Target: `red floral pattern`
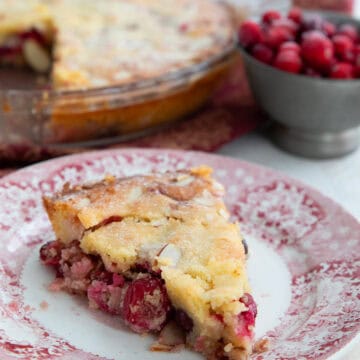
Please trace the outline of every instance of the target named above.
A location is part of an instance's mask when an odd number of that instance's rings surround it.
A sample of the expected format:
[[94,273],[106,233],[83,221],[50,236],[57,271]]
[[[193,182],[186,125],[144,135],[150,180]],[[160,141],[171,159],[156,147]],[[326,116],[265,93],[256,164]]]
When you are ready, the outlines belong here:
[[24,290],[20,284],[22,269],[30,254],[39,243],[51,240],[53,236],[50,225],[42,206],[40,195],[58,190],[67,182],[74,184],[86,181],[100,180],[106,173],[121,176],[152,171],[172,170],[205,163],[215,168],[215,175],[228,189],[227,202],[234,218],[241,219],[246,230],[259,236],[280,254],[287,265],[292,277],[292,299],[290,307],[277,327],[266,333],[271,341],[271,349],[264,355],[255,355],[254,359],[278,360],[325,359],[339,350],[353,338],[360,329],[360,281],[360,224],[330,200],[316,191],[271,170],[236,160],[202,153],[160,150],[126,149],[84,154],[58,159],[22,170],[0,180],[0,235],[3,245],[0,257],[0,358],[4,360],[19,358],[47,359],[51,356],[60,356],[65,359],[101,359],[95,355],[75,347],[32,318],[32,308],[23,301]]

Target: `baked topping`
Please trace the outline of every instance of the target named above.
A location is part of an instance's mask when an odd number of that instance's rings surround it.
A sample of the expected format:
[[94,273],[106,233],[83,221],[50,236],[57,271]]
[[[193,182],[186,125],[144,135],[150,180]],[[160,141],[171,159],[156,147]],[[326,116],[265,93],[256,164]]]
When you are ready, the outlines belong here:
[[200,62],[220,53],[233,42],[233,24],[224,6],[205,0],[178,0],[171,2],[167,0],[150,1],[138,0],[108,0],[106,6],[101,2],[82,0],[32,0],[19,3],[12,0],[3,0],[0,4],[0,12],[3,23],[0,27],[0,63],[9,58],[8,49],[11,53],[18,52],[17,61],[25,62],[38,72],[48,71],[50,66],[48,54],[41,41],[33,37],[29,45],[20,43],[8,48],[10,39],[22,40],[22,34],[34,28],[43,38],[52,40],[54,62],[52,72],[52,79],[55,87],[105,86],[111,84],[121,84],[163,75],[168,73]]

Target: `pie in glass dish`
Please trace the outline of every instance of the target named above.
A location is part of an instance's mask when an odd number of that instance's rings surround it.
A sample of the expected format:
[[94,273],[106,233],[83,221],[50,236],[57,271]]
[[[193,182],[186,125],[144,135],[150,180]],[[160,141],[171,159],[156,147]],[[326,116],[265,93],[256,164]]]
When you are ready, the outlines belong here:
[[235,27],[231,12],[224,4],[206,0],[159,0],[155,1],[139,0],[116,0],[98,1],[76,0],[0,0],[0,65],[30,68],[41,74],[49,74],[51,91],[44,93],[36,107],[36,114],[43,113],[50,119],[43,132],[47,142],[74,142],[137,132],[175,120],[193,112],[205,103],[231,65],[235,47]]
[[204,166],[165,173],[156,173],[117,179],[110,176],[98,183],[72,187],[66,185],[61,192],[51,197],[44,197],[44,204],[57,239],[42,246],[40,250],[41,263],[55,269],[56,277],[50,286],[50,290],[79,294],[87,297],[91,308],[96,308],[123,319],[124,323],[135,333],[158,333],[158,339],[151,349],[155,351],[173,351],[185,345],[201,353],[208,359],[224,359],[239,360],[246,359],[251,354],[257,308],[251,294],[246,272],[246,249],[237,224],[230,221],[228,212],[223,201],[224,187],[211,177],[211,168]]

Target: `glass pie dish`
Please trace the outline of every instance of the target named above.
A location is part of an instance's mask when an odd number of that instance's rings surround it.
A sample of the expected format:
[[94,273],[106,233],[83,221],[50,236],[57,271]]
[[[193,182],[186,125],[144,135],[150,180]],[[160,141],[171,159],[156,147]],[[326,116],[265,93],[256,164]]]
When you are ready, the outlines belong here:
[[[24,153],[38,149],[63,150],[82,147],[100,146],[132,139],[156,131],[197,111],[205,104],[233,64],[236,52],[236,24],[231,7],[219,1],[222,11],[216,26],[221,26],[223,20],[226,24],[227,32],[220,34],[214,31],[212,48],[205,51],[196,50],[196,46],[204,47],[205,38],[190,44],[196,53],[192,61],[184,63],[177,67],[166,69],[159,73],[143,77],[139,76],[122,83],[92,84],[71,88],[48,85],[48,80],[23,69],[0,67],[0,160],[8,157],[21,160]],[[159,53],[155,52],[153,58],[167,56],[171,59],[186,51],[180,46],[175,54],[172,52],[163,54],[160,40]],[[183,23],[177,28],[180,33],[188,30],[195,39],[199,35],[188,23]],[[86,59],[84,72],[90,64],[99,64],[84,50],[81,60]],[[128,59],[137,64],[149,59],[140,56]],[[102,72],[94,65],[92,76],[96,78]],[[164,24],[170,20],[161,13],[153,15],[162,16]],[[29,41],[20,32],[15,38],[24,38],[25,44]],[[131,36],[135,36],[137,30],[133,24]],[[55,62],[59,62],[57,47],[54,58]],[[114,57],[114,63],[121,63],[121,58]],[[200,20],[197,26],[201,29],[205,26]],[[63,63],[57,63],[55,70],[59,70]],[[67,66],[71,71],[72,65],[78,66],[79,62]],[[179,19],[176,13],[172,19]],[[102,31],[96,28],[96,34]],[[100,40],[95,37],[92,42]],[[29,34],[34,31],[30,27]],[[110,40],[119,39],[114,36]]]
[[2,148],[7,145],[57,147],[99,146],[131,139],[149,133],[170,123],[179,120],[201,108],[206,102],[231,67],[235,54],[235,39],[222,53],[196,65],[159,77],[129,84],[117,86],[69,91],[54,90],[20,89],[0,89],[0,143]]

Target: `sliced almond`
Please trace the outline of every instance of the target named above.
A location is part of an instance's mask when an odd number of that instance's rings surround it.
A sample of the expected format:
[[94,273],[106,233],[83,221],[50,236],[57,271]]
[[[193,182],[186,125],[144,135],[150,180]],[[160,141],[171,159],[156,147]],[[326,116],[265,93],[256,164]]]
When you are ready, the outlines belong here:
[[195,179],[193,176],[188,175],[184,175],[182,176],[177,178],[177,182],[173,185],[178,186],[186,186],[192,183]]
[[45,73],[50,69],[51,65],[50,55],[48,53],[40,44],[32,39],[27,39],[23,44],[23,54],[26,61],[34,70],[40,73]]
[[212,196],[208,190],[204,190],[202,193],[202,196],[196,197],[194,200],[197,204],[205,206],[210,206],[214,205],[215,201],[214,197]]
[[140,187],[136,187],[131,189],[128,195],[128,200],[131,202],[138,200],[142,194],[142,188]]
[[180,249],[173,244],[167,244],[160,252],[157,257],[157,260],[159,265],[172,266],[172,267],[176,266],[179,261],[181,257],[181,253]]
[[229,218],[229,214],[224,208],[220,208],[219,212],[218,210],[219,215],[223,217],[224,219],[228,219]]

